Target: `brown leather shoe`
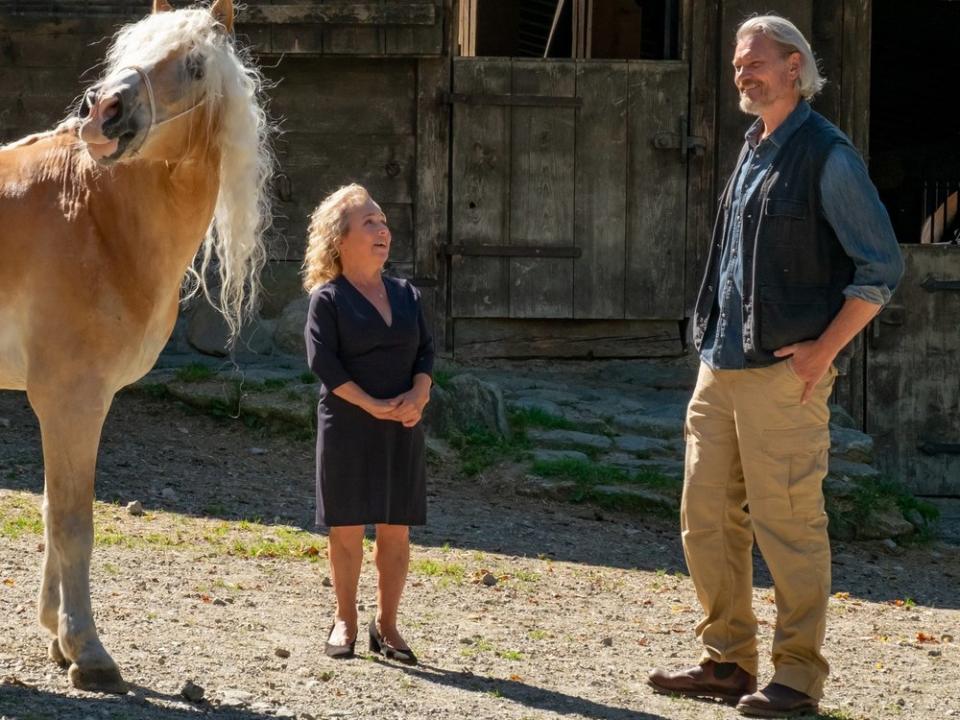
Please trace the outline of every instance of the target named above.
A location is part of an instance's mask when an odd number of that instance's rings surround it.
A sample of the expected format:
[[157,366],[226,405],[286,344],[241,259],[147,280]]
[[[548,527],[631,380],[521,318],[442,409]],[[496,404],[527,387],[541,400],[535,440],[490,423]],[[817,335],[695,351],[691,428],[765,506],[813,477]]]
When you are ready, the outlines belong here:
[[818,711],[818,701],[810,696],[779,683],[771,683],[760,691],[742,697],[737,704],[737,709],[741,714],[756,717],[776,718],[791,717],[802,715],[816,715]]
[[693,697],[700,697],[720,699],[733,704],[745,696],[756,692],[757,684],[756,677],[746,672],[734,663],[719,663],[709,660],[700,665],[673,673],[658,669],[651,672],[648,677],[648,684],[655,691],[662,694],[675,694]]

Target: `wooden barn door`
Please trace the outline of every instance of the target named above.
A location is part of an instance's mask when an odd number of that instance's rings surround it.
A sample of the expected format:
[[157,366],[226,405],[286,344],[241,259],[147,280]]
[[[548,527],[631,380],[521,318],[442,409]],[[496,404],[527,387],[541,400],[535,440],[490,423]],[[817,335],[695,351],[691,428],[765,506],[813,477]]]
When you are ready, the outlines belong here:
[[960,354],[960,247],[952,245],[901,244],[906,266],[905,274],[893,299],[868,331],[866,407],[866,431],[875,436],[878,464],[890,477],[902,480],[913,492],[923,495],[960,496],[960,374],[956,371]]
[[687,125],[688,64],[680,61],[555,60],[465,57],[453,60],[452,188],[450,304],[452,319],[481,318],[590,320],[681,320],[684,316],[684,253],[688,141]]

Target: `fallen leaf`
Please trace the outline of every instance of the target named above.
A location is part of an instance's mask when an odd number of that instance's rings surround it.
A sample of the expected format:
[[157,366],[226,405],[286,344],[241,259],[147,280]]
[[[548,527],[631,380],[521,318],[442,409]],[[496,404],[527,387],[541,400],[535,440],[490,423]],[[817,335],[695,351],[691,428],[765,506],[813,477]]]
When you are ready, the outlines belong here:
[[849,592],[836,592],[834,595],[835,598],[839,600],[848,600],[850,596]]
[[916,638],[919,643],[928,643],[939,644],[940,641],[934,636],[927,634],[923,632],[919,632],[916,634]]
[[209,595],[205,594],[200,594],[199,599],[204,603],[211,603],[212,599]]
[[9,587],[11,587],[15,585],[15,581],[11,578],[7,578],[3,580],[3,584]]
[[512,681],[519,682],[523,681],[523,680],[522,676],[516,674],[512,674],[509,678]]

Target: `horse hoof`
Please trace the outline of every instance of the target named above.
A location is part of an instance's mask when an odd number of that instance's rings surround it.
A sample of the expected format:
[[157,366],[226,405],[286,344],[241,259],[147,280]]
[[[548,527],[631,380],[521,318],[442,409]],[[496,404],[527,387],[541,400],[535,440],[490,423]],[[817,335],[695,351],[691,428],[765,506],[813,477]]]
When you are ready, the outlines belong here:
[[118,668],[114,667],[94,668],[82,669],[75,663],[70,666],[68,676],[73,686],[78,689],[93,692],[124,694],[128,693],[128,685],[122,678]]
[[49,659],[61,667],[65,667],[70,664],[60,649],[58,638],[52,638],[48,647],[48,655]]

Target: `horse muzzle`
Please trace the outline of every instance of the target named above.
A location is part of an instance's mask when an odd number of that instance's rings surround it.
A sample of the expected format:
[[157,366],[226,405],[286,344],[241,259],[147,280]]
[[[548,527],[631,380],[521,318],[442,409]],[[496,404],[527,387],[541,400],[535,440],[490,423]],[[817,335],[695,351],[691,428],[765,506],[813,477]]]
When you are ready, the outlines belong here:
[[95,161],[109,163],[118,160],[129,150],[144,126],[142,107],[139,101],[139,75],[133,74],[124,76],[130,80],[112,83],[109,90],[105,91],[102,85],[93,87],[85,94],[78,113],[82,121],[78,136],[85,144],[88,152]]

